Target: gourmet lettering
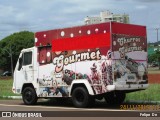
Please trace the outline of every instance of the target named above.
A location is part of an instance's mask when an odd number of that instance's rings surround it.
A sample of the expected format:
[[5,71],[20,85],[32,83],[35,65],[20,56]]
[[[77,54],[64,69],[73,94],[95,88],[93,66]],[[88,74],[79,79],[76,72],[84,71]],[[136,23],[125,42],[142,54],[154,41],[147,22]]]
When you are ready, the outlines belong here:
[[66,65],[74,63],[79,61],[92,60],[100,60],[101,58],[100,51],[98,50],[95,52],[87,52],[76,54],[74,54],[68,57],[63,56],[65,55],[61,55],[59,56],[54,58],[53,60],[53,64],[56,65],[56,72],[61,72],[59,71],[63,70],[63,66]]

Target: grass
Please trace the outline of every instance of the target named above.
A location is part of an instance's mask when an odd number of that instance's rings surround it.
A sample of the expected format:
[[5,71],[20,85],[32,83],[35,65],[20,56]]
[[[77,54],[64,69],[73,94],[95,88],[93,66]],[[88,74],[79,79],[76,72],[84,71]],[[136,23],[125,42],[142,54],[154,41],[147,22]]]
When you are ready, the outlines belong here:
[[17,94],[15,94],[12,92],[12,88],[13,80],[11,79],[5,79],[1,80],[0,78],[0,97],[5,96],[17,96]]
[[[132,101],[136,100],[134,101],[138,100],[145,101],[160,101],[160,84],[150,84],[148,88],[148,89],[140,91],[129,93],[126,95],[126,100],[125,98],[126,103],[128,101],[134,100]],[[12,79],[5,79],[1,80],[0,78],[0,96],[2,100],[2,96],[18,96],[18,95],[13,93],[12,91],[12,87],[13,81]]]
[[148,88],[148,89],[140,91],[129,93],[126,95],[126,97],[125,101],[135,100],[136,102],[136,100],[145,101],[160,101],[160,84],[150,84]]

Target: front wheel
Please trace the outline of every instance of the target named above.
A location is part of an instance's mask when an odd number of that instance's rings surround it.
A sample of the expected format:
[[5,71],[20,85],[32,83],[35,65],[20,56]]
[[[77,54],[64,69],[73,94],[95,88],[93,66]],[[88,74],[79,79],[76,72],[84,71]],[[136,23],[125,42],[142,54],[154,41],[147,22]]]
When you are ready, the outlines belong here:
[[26,105],[32,105],[36,104],[38,99],[37,98],[36,92],[35,92],[34,88],[30,87],[26,87],[26,89],[25,87],[22,93],[23,100]]
[[83,87],[78,87],[74,89],[72,93],[72,101],[75,107],[82,108],[88,107],[93,105],[94,103],[94,98],[93,97],[89,95],[88,91]]

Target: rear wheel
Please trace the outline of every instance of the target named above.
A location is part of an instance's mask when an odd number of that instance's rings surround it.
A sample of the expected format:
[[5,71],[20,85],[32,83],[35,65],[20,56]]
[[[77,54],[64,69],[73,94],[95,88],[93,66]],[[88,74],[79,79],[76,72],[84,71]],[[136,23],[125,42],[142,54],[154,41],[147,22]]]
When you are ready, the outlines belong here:
[[75,107],[81,108],[90,107],[94,104],[94,100],[96,100],[91,96],[90,96],[87,90],[88,89],[86,89],[83,87],[78,87],[74,89],[72,93],[72,101]]
[[124,100],[126,95],[125,94],[124,92],[116,91],[114,92],[110,92],[106,93],[106,95],[104,97],[107,103],[107,104],[112,105],[118,105],[122,103],[123,103]]
[[23,100],[26,105],[32,105],[36,104],[38,99],[35,91],[34,88],[30,87],[26,87],[26,89],[25,87],[22,93]]

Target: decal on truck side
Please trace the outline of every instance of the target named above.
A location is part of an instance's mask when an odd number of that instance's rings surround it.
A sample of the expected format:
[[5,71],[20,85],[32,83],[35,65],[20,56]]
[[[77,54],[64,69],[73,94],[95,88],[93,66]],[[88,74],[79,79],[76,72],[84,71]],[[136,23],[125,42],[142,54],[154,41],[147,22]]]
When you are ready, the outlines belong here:
[[[53,52],[52,55],[53,62],[49,64],[42,64],[40,67],[40,73],[45,76],[40,76],[43,78],[39,78],[40,83],[46,82],[47,83],[48,81],[48,84],[40,84],[42,90],[42,96],[44,96],[44,92],[43,91],[46,91],[45,96],[51,96],[55,95],[60,96],[68,96],[69,94],[68,90],[69,86],[73,80],[80,79],[87,79],[93,88],[96,94],[101,94],[107,92],[106,86],[109,85],[113,84],[112,73],[112,71],[111,50],[107,47],[103,47],[103,48],[92,49],[82,50],[78,50],[62,51],[57,54],[56,52]],[[48,72],[50,69],[50,75],[49,72],[45,73],[45,66]],[[44,61],[41,59],[39,59],[39,61]],[[47,57],[47,55],[42,55]],[[44,57],[43,59],[48,59]],[[48,76],[45,75],[49,74],[48,75]]]
[[147,38],[143,37],[137,37],[125,35],[121,35],[113,34],[112,48],[113,52],[113,60],[115,61],[113,65],[114,65],[114,79],[117,83],[122,84],[130,84],[145,83],[149,82],[147,80],[147,44],[145,39]]
[[96,52],[92,52],[88,51],[89,52],[79,53],[77,55],[76,51],[73,51],[73,55],[71,55],[67,57],[63,56],[65,55],[61,55],[59,56],[54,58],[53,60],[53,64],[56,65],[55,71],[57,72],[61,72],[59,71],[63,70],[63,66],[65,65],[68,66],[66,65],[71,64],[77,62],[88,60],[100,60],[101,58],[100,52],[98,49]]

